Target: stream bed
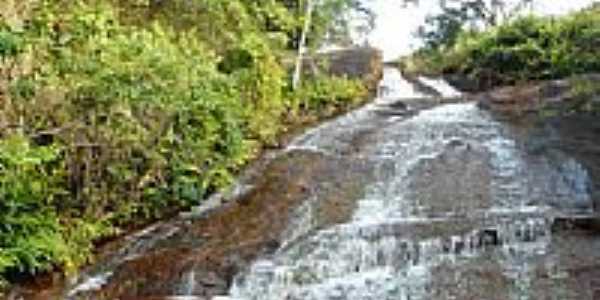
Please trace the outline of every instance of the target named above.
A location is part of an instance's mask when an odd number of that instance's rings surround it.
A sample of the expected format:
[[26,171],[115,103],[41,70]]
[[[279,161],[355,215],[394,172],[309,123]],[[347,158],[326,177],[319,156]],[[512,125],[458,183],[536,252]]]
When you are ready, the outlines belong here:
[[[332,299],[598,299],[600,291],[600,239],[588,231],[575,228],[577,224],[593,218],[592,181],[585,167],[567,154],[551,148],[536,149],[526,137],[527,130],[495,120],[488,112],[480,110],[475,103],[439,104],[419,111],[409,118],[381,117],[381,111],[367,108],[316,129],[297,140],[289,148],[320,152],[327,156],[366,161],[371,167],[372,173],[350,216],[342,222],[321,228],[314,213],[320,199],[305,202],[291,221],[279,249],[258,259],[245,271],[237,275],[227,299]],[[417,95],[406,95],[406,83],[394,70],[387,70],[383,85],[386,92],[372,106],[401,107],[410,111]],[[345,150],[356,146],[351,139],[368,131],[368,141],[352,151]]]
[[592,163],[556,145],[561,132],[537,126],[501,121],[472,102],[467,102],[441,80],[423,81],[439,92],[432,96],[405,80],[396,69],[386,68],[377,99],[363,107],[309,130],[292,141],[283,149],[268,153],[240,176],[238,183],[230,192],[211,198],[203,205],[172,220],[156,224],[102,250],[99,259],[71,282],[46,290],[22,291],[11,299],[142,299],[146,300],[187,299],[253,300],[266,299],[330,300],[345,299],[600,299],[600,243],[595,200],[597,194]]

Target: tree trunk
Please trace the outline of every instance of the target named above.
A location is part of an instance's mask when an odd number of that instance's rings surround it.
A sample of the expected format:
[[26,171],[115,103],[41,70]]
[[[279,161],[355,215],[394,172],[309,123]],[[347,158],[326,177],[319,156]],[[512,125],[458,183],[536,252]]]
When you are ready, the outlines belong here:
[[298,46],[298,52],[295,69],[292,82],[292,87],[295,91],[299,86],[301,81],[303,58],[306,51],[306,42],[308,33],[310,29],[312,17],[313,7],[313,0],[307,0],[307,5],[304,23],[304,27],[301,36],[300,42]]

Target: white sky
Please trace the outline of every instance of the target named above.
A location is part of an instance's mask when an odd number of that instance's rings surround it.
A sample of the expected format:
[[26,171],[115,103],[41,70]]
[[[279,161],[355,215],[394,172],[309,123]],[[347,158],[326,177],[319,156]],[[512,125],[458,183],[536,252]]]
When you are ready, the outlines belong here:
[[[409,53],[418,46],[418,42],[412,37],[419,25],[423,24],[424,19],[427,14],[436,11],[438,0],[421,0],[419,7],[410,4],[405,6],[402,0],[363,0],[365,4],[373,10],[377,16],[375,30],[368,36],[369,44],[383,50],[385,59],[390,60]],[[535,7],[536,12],[544,14],[563,14],[573,10],[582,8],[594,2],[594,0],[536,0]]]

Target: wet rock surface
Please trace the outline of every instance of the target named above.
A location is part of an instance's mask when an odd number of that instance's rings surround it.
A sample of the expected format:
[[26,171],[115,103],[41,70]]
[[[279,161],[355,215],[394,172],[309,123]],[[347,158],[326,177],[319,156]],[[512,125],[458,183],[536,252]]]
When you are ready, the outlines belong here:
[[[578,161],[585,169],[591,180],[591,185],[589,188],[590,196],[593,201],[594,209],[597,213],[600,212],[600,147],[598,141],[600,141],[600,122],[597,116],[583,113],[564,116],[559,116],[548,118],[536,118],[520,121],[529,123],[527,131],[526,144],[529,152],[555,152],[566,153]],[[595,222],[590,221],[589,226],[600,228]]]
[[[528,153],[533,154],[546,153],[558,161],[563,160],[565,153],[580,163],[590,177],[591,184],[589,193],[595,210],[600,212],[600,138],[600,122],[597,115],[593,112],[578,112],[572,109],[578,105],[578,100],[575,95],[574,81],[566,79],[533,83],[527,85],[497,88],[485,93],[481,93],[474,96],[482,108],[491,111],[494,116],[511,124],[521,132],[521,138]],[[576,79],[597,82],[600,78],[600,74],[585,74]],[[591,227],[599,228],[600,221],[596,221],[592,218],[584,222],[580,220],[573,222],[579,224],[585,223],[587,228]]]
[[[429,215],[437,215],[459,211],[466,211],[489,208],[493,204],[487,196],[491,180],[489,160],[490,156],[487,150],[455,138],[447,142],[445,151],[438,156],[421,160],[411,171],[408,188],[409,192],[408,199],[420,202],[414,206],[420,205],[429,211],[421,211]],[[459,190],[454,191],[456,186],[460,186]]]
[[197,299],[242,300],[428,299],[596,299],[600,285],[600,231],[596,228],[598,157],[596,142],[599,128],[562,119],[555,122],[500,121],[488,111],[479,109],[476,103],[455,103],[442,96],[432,97],[402,78],[397,71],[388,69],[378,99],[362,108],[312,129],[292,140],[285,149],[267,156],[241,177],[237,191],[205,210],[199,209],[172,221],[158,224],[116,246],[85,272],[76,283],[61,291],[59,299]]
[[[574,88],[576,84],[573,80],[565,79],[536,82],[531,82],[519,85],[494,88],[484,92],[475,92],[472,97],[477,101],[481,107],[502,115],[513,116],[521,116],[525,114],[536,112],[540,112],[545,109],[561,112],[567,111],[577,105],[577,101]],[[600,79],[600,74],[586,74],[579,76],[576,80],[581,80],[593,82],[598,82]]]
[[[386,122],[354,117],[352,129],[359,131],[372,128],[369,145],[355,152],[374,163],[374,175],[350,220],[295,237],[290,245],[264,256],[237,277],[227,299],[593,299],[598,283],[593,279],[600,256],[598,249],[598,235],[588,223],[595,218],[592,193],[593,180],[585,166],[569,153],[555,148],[539,147],[532,152],[529,143],[536,126],[500,122],[491,113],[478,109],[475,103],[444,105],[417,111],[409,118]],[[301,146],[329,153],[346,154],[341,150],[348,145],[342,134],[333,127],[325,127],[300,141]],[[414,104],[409,101],[398,107],[402,110],[414,108]],[[375,112],[379,116],[391,116]]]
[[[260,177],[254,178],[256,184],[247,193],[204,216],[194,220],[180,221],[175,225],[173,234],[166,236],[152,247],[121,262],[111,273],[100,291],[83,291],[72,296],[76,299],[110,299],[138,297],[153,297],[175,295],[191,295],[207,297],[225,293],[229,287],[231,278],[247,264],[261,254],[272,252],[280,246],[282,233],[286,226],[293,208],[297,207],[302,201],[316,196],[333,199],[331,205],[343,208],[349,201],[334,203],[339,197],[349,198],[360,196],[360,191],[348,186],[355,183],[356,174],[368,174],[368,169],[359,162],[343,161],[316,153],[298,150],[281,155],[266,164],[260,172]],[[348,195],[349,190],[357,194]]]

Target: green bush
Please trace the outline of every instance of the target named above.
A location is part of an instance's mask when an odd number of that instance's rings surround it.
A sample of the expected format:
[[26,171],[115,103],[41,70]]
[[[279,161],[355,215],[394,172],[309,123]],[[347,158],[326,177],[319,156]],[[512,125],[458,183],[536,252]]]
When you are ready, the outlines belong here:
[[0,23],[0,58],[3,59],[16,56],[20,52],[21,41],[18,35],[10,30],[2,27]]
[[13,135],[0,139],[0,274],[35,273],[60,267],[69,272],[89,259],[92,252],[91,241],[112,232],[107,224],[98,219],[71,219],[61,212],[65,198],[69,194],[64,190],[66,178],[63,167],[63,150],[57,146],[36,146],[31,144],[27,138],[21,135]]
[[15,271],[24,272],[34,272],[51,268],[57,262],[66,262],[69,258],[69,253],[57,214],[52,208],[55,203],[61,196],[60,183],[61,177],[59,165],[59,150],[53,147],[32,147],[23,136],[11,136],[0,141],[0,200],[0,256],[0,273]]
[[200,202],[206,196],[228,185],[239,168],[256,155],[258,148],[274,141],[288,121],[286,111],[292,110],[309,115],[321,115],[322,111],[334,107],[346,107],[364,97],[365,91],[359,82],[342,79],[321,78],[306,83],[300,91],[289,91],[288,76],[280,61],[286,43],[280,40],[280,34],[265,31],[262,24],[272,8],[278,14],[270,18],[286,19],[276,1],[264,7],[249,1],[203,1],[215,24],[182,25],[171,17],[166,21],[161,18],[141,24],[119,9],[118,4],[108,1],[76,1],[67,5],[62,1],[40,1],[25,31],[18,34],[0,30],[0,55],[11,56],[12,63],[21,64],[18,75],[0,88],[11,92],[0,96],[0,202],[0,277],[16,272],[36,273],[57,267],[70,271],[90,259],[94,241],[118,233],[120,229],[166,217]]
[[56,30],[46,26],[55,22],[51,19],[42,20],[39,32],[48,34],[36,37],[36,56],[45,58],[43,62],[45,71],[35,74],[34,84],[36,91],[19,100],[20,94],[12,95],[28,108],[22,112],[28,132],[36,133],[53,127],[62,129],[54,138],[66,146],[66,161],[73,184],[71,188],[73,207],[77,208],[85,201],[91,202],[86,213],[113,217],[115,222],[129,222],[131,217],[154,218],[195,203],[210,191],[221,187],[229,181],[230,174],[246,157],[243,139],[243,117],[246,109],[239,100],[240,94],[234,82],[216,70],[216,57],[189,33],[176,33],[157,25],[147,29],[133,29],[120,26],[111,7],[82,6],[69,15],[61,15],[63,30]]
[[[71,269],[88,259],[93,240],[115,232],[108,225],[128,225],[160,218],[197,203],[209,193],[228,184],[234,171],[250,157],[250,148],[246,140],[248,117],[254,116],[241,100],[240,83],[216,70],[217,57],[189,32],[176,33],[157,25],[142,29],[121,26],[109,5],[94,5],[75,5],[58,16],[50,7],[33,20],[33,28],[26,37],[34,65],[31,72],[15,80],[10,88],[13,105],[0,111],[0,118],[10,124],[22,124],[18,130],[28,137],[14,141],[3,134],[0,155],[2,188],[5,195],[0,195],[3,217],[0,232],[0,273],[18,271],[34,273],[56,266]],[[6,209],[15,206],[15,214],[8,214]],[[61,181],[45,182],[56,177]]]
[[367,92],[363,84],[356,80],[352,80],[343,78],[329,77],[317,77],[305,82],[291,97],[297,99],[294,101],[298,104],[297,110],[309,112],[321,112],[325,115],[333,111],[339,111],[339,108],[347,107],[351,107],[367,97]]
[[480,80],[486,80],[486,76],[494,78],[492,85],[511,84],[521,80],[551,79],[589,72],[596,72],[600,70],[600,54],[597,50],[600,45],[600,8],[590,8],[564,17],[546,17],[526,16],[482,32],[462,32],[453,44],[443,48],[428,48],[420,51],[403,64],[413,66],[409,71],[417,73],[456,73]]

